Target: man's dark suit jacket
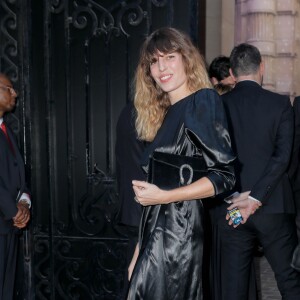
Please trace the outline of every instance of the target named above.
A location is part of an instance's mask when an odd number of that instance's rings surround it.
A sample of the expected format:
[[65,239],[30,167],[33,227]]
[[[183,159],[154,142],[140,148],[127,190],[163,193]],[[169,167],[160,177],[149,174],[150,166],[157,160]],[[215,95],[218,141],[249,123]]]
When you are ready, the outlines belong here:
[[27,192],[25,182],[25,178],[24,163],[20,153],[15,139],[13,134],[11,130],[7,126],[7,132],[10,139],[12,143],[14,150],[14,155],[10,147],[6,137],[2,130],[0,128],[0,234],[4,234],[8,233],[13,226],[12,218],[17,214],[17,209],[16,204],[23,192]]
[[288,173],[292,183],[293,191],[296,192],[300,190],[300,96],[297,96],[294,101],[293,106],[295,121],[295,128],[294,139],[293,152]]
[[[251,190],[251,196],[261,201],[264,204],[258,213],[294,213],[295,211],[292,192],[288,176],[286,172],[288,166],[292,148],[293,132],[293,113],[289,98],[264,89],[256,82],[247,80],[238,83],[232,91],[223,95],[224,104],[227,111],[230,133],[231,133],[233,150],[238,154],[236,162],[236,176],[237,182],[236,189],[241,192]],[[240,127],[234,126],[235,123],[240,124]]]

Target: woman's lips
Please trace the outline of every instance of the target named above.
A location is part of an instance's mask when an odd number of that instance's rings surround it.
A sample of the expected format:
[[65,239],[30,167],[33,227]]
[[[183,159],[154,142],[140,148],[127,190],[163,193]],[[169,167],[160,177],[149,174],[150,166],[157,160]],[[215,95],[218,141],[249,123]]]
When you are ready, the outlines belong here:
[[160,81],[163,83],[168,82],[166,81],[170,81],[168,80],[173,76],[170,74],[166,75],[164,75],[159,77]]

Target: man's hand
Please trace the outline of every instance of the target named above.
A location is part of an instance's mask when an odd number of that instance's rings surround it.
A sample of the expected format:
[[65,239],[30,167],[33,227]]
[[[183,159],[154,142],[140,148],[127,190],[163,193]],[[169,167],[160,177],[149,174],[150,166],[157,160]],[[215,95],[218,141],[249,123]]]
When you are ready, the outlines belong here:
[[[249,192],[247,196],[247,198],[240,197],[240,196],[233,199],[232,200],[233,203],[226,210],[230,210],[236,207],[239,209],[241,214],[243,218],[243,220],[240,224],[245,224],[250,216],[255,213],[256,210],[262,205],[260,201],[257,201],[250,198],[248,196],[250,192]],[[226,218],[228,221],[229,219],[229,225],[230,225],[234,224],[227,213]],[[239,225],[233,225],[235,228]],[[243,193],[240,195],[244,194],[244,196],[247,194]]]
[[247,199],[251,191],[247,191],[242,193],[237,193],[237,195],[233,194],[233,197],[230,199],[232,203],[233,203],[243,200]]
[[30,212],[28,204],[24,201],[20,201],[17,203],[17,207],[18,211],[15,217],[13,217],[14,226],[20,229],[26,227],[27,224],[30,219]]

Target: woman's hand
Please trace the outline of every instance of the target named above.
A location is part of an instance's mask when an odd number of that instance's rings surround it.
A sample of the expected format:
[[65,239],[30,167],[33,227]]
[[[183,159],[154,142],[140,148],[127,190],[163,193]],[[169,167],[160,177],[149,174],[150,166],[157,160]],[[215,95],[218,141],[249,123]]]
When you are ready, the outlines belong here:
[[167,191],[162,190],[155,185],[144,181],[140,181],[134,180],[132,182],[134,191],[136,196],[135,199],[138,202],[142,205],[145,206],[161,204],[167,204]]

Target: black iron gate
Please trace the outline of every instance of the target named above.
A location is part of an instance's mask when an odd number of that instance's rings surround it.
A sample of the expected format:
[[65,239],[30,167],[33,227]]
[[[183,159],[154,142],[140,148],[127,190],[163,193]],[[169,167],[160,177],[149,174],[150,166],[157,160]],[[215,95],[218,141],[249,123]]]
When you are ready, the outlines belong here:
[[28,179],[33,198],[32,219],[29,230],[24,232],[20,252],[19,267],[16,290],[16,299],[119,299],[123,276],[125,251],[127,243],[126,231],[117,225],[115,217],[118,209],[118,196],[116,192],[114,150],[116,121],[121,109],[130,99],[130,85],[138,58],[139,48],[143,40],[152,30],[162,26],[172,26],[185,30],[197,42],[199,34],[198,16],[203,13],[204,1],[188,0],[39,0],[0,0],[1,30],[0,34],[1,50],[1,71],[9,73],[20,91],[18,108],[11,117],[12,123],[20,139],[20,144],[26,160]]

